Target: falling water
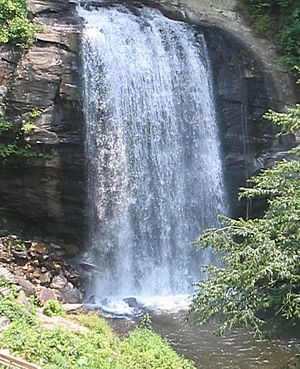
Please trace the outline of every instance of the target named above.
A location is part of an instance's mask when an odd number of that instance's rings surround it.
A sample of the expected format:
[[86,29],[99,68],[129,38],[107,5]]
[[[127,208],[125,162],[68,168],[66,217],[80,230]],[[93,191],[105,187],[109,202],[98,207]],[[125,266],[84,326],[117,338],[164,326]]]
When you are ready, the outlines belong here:
[[198,254],[191,243],[204,228],[216,225],[218,214],[224,212],[224,194],[217,124],[213,95],[212,79],[208,55],[204,36],[196,33],[192,26],[166,18],[157,10],[142,8],[130,10],[123,6],[94,10],[77,9],[85,23],[82,45],[84,96],[87,136],[86,141],[88,164],[88,202],[89,224],[88,244],[90,260],[97,266],[89,291],[100,298],[111,296],[167,296],[191,293],[191,284],[201,277],[201,265],[209,263],[211,257],[209,252]]

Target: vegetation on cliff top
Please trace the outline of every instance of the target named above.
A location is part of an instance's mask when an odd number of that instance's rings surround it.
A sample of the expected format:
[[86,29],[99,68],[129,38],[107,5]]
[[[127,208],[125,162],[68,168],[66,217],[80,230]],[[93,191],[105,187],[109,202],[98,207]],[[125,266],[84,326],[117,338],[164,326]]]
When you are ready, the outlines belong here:
[[29,12],[28,12],[26,0],[0,0],[0,43],[5,44],[9,43],[20,47],[25,48],[32,44],[34,41],[34,33],[36,29],[36,25],[32,23]]
[[255,31],[260,34],[273,40],[278,47],[281,54],[280,61],[287,64],[290,67],[299,64],[300,52],[300,0],[266,0],[262,1],[256,0],[238,0],[238,8],[246,11],[252,18]]

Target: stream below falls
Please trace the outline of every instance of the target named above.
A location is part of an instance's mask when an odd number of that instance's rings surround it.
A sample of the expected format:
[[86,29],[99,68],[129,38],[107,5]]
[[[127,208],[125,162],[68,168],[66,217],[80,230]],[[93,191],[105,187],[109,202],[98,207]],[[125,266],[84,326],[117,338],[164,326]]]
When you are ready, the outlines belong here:
[[[248,330],[244,329],[234,329],[232,332],[221,338],[216,336],[212,333],[216,327],[216,323],[212,323],[201,326],[197,326],[192,322],[187,322],[187,312],[170,313],[158,312],[151,312],[152,328],[163,337],[167,339],[175,350],[180,354],[194,362],[197,368],[202,369],[279,369],[291,359],[295,357],[299,351],[300,347],[300,342],[299,335],[296,337],[285,337],[271,340],[265,339],[259,340],[254,338]],[[139,320],[135,318],[118,319],[110,318],[109,323],[118,335],[125,335],[139,324]]]

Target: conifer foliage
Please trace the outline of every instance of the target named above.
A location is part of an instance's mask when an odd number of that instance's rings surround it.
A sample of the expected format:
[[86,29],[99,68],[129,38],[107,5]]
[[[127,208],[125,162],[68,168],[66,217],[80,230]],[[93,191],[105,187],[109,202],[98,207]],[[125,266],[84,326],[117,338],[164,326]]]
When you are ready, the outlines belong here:
[[[266,170],[250,180],[250,188],[241,188],[239,197],[250,199],[263,197],[268,199],[268,207],[262,217],[248,220],[240,219],[223,218],[223,227],[219,229],[208,229],[196,242],[201,249],[211,246],[214,251],[223,255],[223,267],[210,266],[206,268],[208,279],[198,283],[197,291],[192,308],[197,314],[199,323],[204,323],[216,316],[220,318],[221,324],[218,332],[222,334],[228,328],[239,325],[245,325],[253,328],[256,334],[260,335],[266,322],[265,317],[272,317],[277,316],[287,322],[295,323],[300,320],[300,171],[299,152],[294,150],[294,159],[278,161],[272,168]],[[296,133],[300,128],[300,107],[299,105],[285,113],[268,112],[265,117],[280,126],[283,133],[292,132]]]

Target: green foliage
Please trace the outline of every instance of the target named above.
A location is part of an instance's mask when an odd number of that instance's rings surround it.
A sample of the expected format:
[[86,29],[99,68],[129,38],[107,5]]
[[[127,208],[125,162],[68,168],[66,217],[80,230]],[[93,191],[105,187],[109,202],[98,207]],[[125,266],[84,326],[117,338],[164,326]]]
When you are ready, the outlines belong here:
[[[11,293],[10,298],[0,299],[0,315],[8,315],[13,321],[6,330],[0,334],[0,348],[8,349],[17,356],[22,357],[47,369],[152,369],[195,369],[191,363],[181,358],[170,348],[168,344],[157,335],[148,329],[137,329],[122,341],[113,335],[107,323],[95,314],[83,314],[68,318],[88,328],[88,332],[79,334],[57,325],[54,329],[46,329],[35,319],[29,319],[24,308],[16,303],[15,294]],[[57,306],[51,302],[48,306],[51,312],[57,311]]]
[[[300,162],[296,160],[287,161],[283,160],[277,163],[271,168],[250,180],[251,188],[241,188],[240,197],[249,199],[262,197],[268,199],[268,208],[262,218],[250,220],[223,218],[223,228],[206,230],[197,242],[200,248],[212,247],[214,251],[223,255],[223,262],[224,268],[209,266],[206,270],[208,279],[199,283],[192,309],[198,314],[198,323],[203,323],[216,316],[220,318],[221,326],[218,332],[222,334],[228,328],[239,325],[245,325],[253,328],[256,334],[260,335],[265,323],[263,316],[272,315],[278,316],[286,322],[294,323],[300,320],[300,209]],[[269,112],[266,116],[280,126],[283,132],[290,130],[295,131],[300,128],[299,105],[294,109],[290,109],[287,114]]]
[[12,123],[10,121],[3,119],[1,119],[0,122],[0,135],[2,131],[3,132],[10,130],[11,128],[12,130]]
[[0,159],[3,165],[5,164],[11,159],[19,158],[24,160],[32,158],[38,158],[46,160],[50,160],[52,157],[51,153],[44,153],[40,151],[33,149],[32,145],[26,142],[26,138],[30,135],[35,131],[37,127],[32,119],[37,119],[41,114],[40,110],[33,109],[23,123],[17,130],[14,126],[12,122],[6,119],[2,118],[0,121],[0,137],[3,132],[11,131],[10,140],[6,139],[6,142],[0,144]]
[[131,369],[133,368],[140,369],[193,369],[194,367],[192,363],[178,356],[163,339],[150,330],[141,328],[134,331],[120,344],[120,353],[122,356],[122,360],[113,364],[115,364],[112,368],[119,369]]
[[269,112],[265,114],[265,118],[271,121],[280,126],[281,130],[281,134],[290,133],[296,133],[300,128],[300,106],[298,103],[295,108],[293,108],[289,109],[287,113],[279,113],[269,110]]
[[33,109],[30,113],[30,118],[35,119],[39,117],[40,117],[42,112],[41,111],[37,109]]
[[45,302],[43,309],[43,313],[48,316],[50,317],[55,316],[64,316],[65,314],[65,313],[60,302],[56,300],[49,300]]
[[26,322],[26,324],[31,325],[35,322],[35,308],[32,303],[31,308],[27,309],[21,304],[16,300],[17,292],[16,288],[12,285],[6,282],[4,279],[0,278],[0,288],[6,287],[10,289],[10,293],[6,296],[0,297],[0,317],[5,316],[9,318],[12,322],[19,321]]
[[299,62],[300,52],[300,0],[268,0],[264,1],[252,0],[238,0],[239,8],[248,11],[254,22],[254,28],[258,33],[270,36],[279,47],[281,50],[282,56],[279,61],[287,64],[292,67]]
[[35,131],[36,127],[36,125],[32,122],[26,122],[28,123],[24,123],[22,127],[21,128],[21,129],[24,133],[28,135],[29,134],[33,133]]
[[49,183],[49,177],[47,176],[42,177],[40,178],[40,182],[41,184],[45,184]]
[[36,150],[32,149],[32,147],[30,144],[26,144],[23,146],[19,146],[19,141],[14,141],[14,142],[6,144],[0,143],[0,157],[2,160],[2,164],[6,164],[8,158],[15,157],[22,159],[39,158],[46,160],[48,160],[52,158],[52,154],[45,154]]
[[34,34],[36,27],[32,22],[29,16],[27,8],[26,0],[0,0],[0,43],[4,44],[9,43],[25,48],[32,44],[34,41]]
[[149,329],[149,331],[152,327],[152,321],[150,315],[147,313],[145,313],[142,317],[139,327],[145,329]]

